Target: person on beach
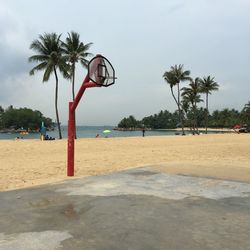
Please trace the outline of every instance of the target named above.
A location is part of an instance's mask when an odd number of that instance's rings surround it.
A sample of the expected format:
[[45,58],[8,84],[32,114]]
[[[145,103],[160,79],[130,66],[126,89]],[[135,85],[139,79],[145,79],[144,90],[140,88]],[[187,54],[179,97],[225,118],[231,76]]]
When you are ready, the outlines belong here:
[[145,128],[143,126],[142,131],[142,136],[145,137]]
[[42,141],[46,139],[46,128],[44,124],[44,123],[43,121],[40,129],[40,140],[42,140]]

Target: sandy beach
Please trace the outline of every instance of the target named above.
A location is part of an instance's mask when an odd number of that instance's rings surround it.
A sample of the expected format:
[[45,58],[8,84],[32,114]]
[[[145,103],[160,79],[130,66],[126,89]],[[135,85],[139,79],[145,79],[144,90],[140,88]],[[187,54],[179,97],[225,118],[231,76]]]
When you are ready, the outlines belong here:
[[67,150],[67,139],[52,141],[28,140],[4,140],[0,141],[0,168],[1,172],[0,181],[0,191],[2,191],[61,181],[70,178],[75,178],[83,176],[103,174],[121,170],[143,166],[151,166],[171,174],[180,174],[198,176],[206,176],[232,180],[245,181],[250,182],[250,134],[216,134],[212,135],[188,136],[174,136],[115,138],[76,139],[76,146],[75,169],[75,177],[67,177],[66,172]]

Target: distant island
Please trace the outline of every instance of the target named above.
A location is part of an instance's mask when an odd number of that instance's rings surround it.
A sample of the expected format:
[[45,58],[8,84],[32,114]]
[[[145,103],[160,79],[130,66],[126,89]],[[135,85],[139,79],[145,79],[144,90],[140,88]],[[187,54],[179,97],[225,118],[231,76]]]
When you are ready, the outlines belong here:
[[5,109],[3,109],[1,105],[0,108],[0,132],[4,133],[9,132],[39,132],[42,122],[44,122],[44,124],[47,128],[49,130],[53,130],[54,128],[54,123],[53,123],[51,118],[45,117],[43,115],[40,111],[27,108],[14,108],[12,105]]

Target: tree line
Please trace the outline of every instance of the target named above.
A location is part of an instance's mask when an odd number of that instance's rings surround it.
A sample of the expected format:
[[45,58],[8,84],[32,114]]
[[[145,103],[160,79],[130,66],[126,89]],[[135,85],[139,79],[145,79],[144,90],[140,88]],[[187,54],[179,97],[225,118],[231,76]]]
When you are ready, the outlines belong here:
[[84,43],[80,41],[80,36],[77,32],[71,31],[63,42],[61,36],[53,32],[51,33],[46,33],[43,35],[39,35],[38,39],[34,40],[30,45],[30,49],[36,52],[36,54],[28,58],[29,62],[39,63],[30,71],[30,75],[34,75],[38,71],[43,71],[43,77],[42,82],[47,82],[50,78],[53,74],[55,78],[55,105],[56,119],[59,135],[59,139],[62,139],[62,135],[61,131],[59,114],[58,107],[58,73],[62,74],[63,78],[70,80],[72,84],[72,98],[74,102],[75,96],[75,74],[76,64],[79,62],[83,67],[87,68],[89,62],[86,58],[91,55],[88,51],[92,43]]
[[[191,78],[191,70],[184,70],[184,65],[177,65],[171,66],[170,69],[163,74],[164,79],[170,87],[171,94],[177,106],[177,109],[173,114],[167,110],[161,111],[157,114],[145,117],[141,120],[136,120],[132,115],[127,118],[123,118],[119,123],[117,127],[126,129],[131,128],[139,128],[146,127],[154,129],[172,129],[178,127],[182,127],[182,134],[185,135],[184,127],[189,127],[192,132],[199,134],[199,127],[204,127],[206,132],[208,127],[215,128],[229,128],[236,124],[250,124],[250,102],[244,105],[243,109],[240,111],[233,109],[215,110],[211,115],[209,111],[209,95],[211,95],[213,91],[219,91],[219,84],[213,79],[215,78],[210,76]],[[205,107],[198,107],[198,103],[205,102]],[[185,87],[181,87],[182,82],[186,82],[189,84]],[[202,95],[204,95],[204,99],[202,99]]]
[[[216,110],[210,114],[206,109],[201,107],[196,109],[196,118],[197,122],[196,124],[197,128],[205,127],[207,122],[208,127],[213,128],[232,128],[234,125],[239,124],[243,125],[246,124],[250,124],[250,101],[246,104],[245,104],[241,111],[234,109],[230,109],[226,108],[220,111]],[[161,111],[157,114],[151,115],[144,118],[140,120],[136,120],[134,116],[130,115],[130,116],[121,120],[118,125],[118,128],[131,129],[135,129],[144,127],[154,129],[173,129],[181,126],[179,118],[179,114],[178,110],[172,113],[167,110]],[[184,118],[183,123],[184,127],[188,127],[192,130],[194,115],[192,110],[188,110]]]
[[27,131],[31,130],[34,131],[38,130],[41,126],[42,122],[44,122],[45,126],[51,130],[54,126],[54,122],[53,124],[52,119],[45,117],[43,115],[40,111],[27,108],[15,108],[12,106],[10,106],[4,110],[0,105],[0,129],[2,130],[6,130],[6,129],[10,130],[14,130],[23,129]]

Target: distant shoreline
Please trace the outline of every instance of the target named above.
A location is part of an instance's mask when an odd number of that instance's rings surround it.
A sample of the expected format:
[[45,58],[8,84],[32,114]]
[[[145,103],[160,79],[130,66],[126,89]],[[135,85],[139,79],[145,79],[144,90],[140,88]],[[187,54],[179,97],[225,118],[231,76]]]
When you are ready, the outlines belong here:
[[0,129],[0,133],[22,133],[24,132],[27,133],[25,132],[30,133],[39,133],[39,130],[24,130],[16,129],[18,130],[12,129],[2,129],[1,131]]
[[[208,133],[209,132],[215,132],[230,133],[234,133],[239,131],[237,130],[236,130],[228,128],[207,128]],[[163,129],[157,129],[145,128],[146,131],[174,131],[178,132],[182,130],[181,128]],[[112,130],[123,131],[140,131],[143,129],[141,128],[117,128],[117,127]],[[199,132],[205,132],[206,130],[205,128],[198,128]],[[191,128],[184,128],[184,131],[193,131],[189,129]]]
[[[39,133],[39,129],[33,130],[27,129],[29,130],[23,129],[2,129],[1,128],[0,133]],[[51,129],[47,129],[47,131],[54,131]]]

